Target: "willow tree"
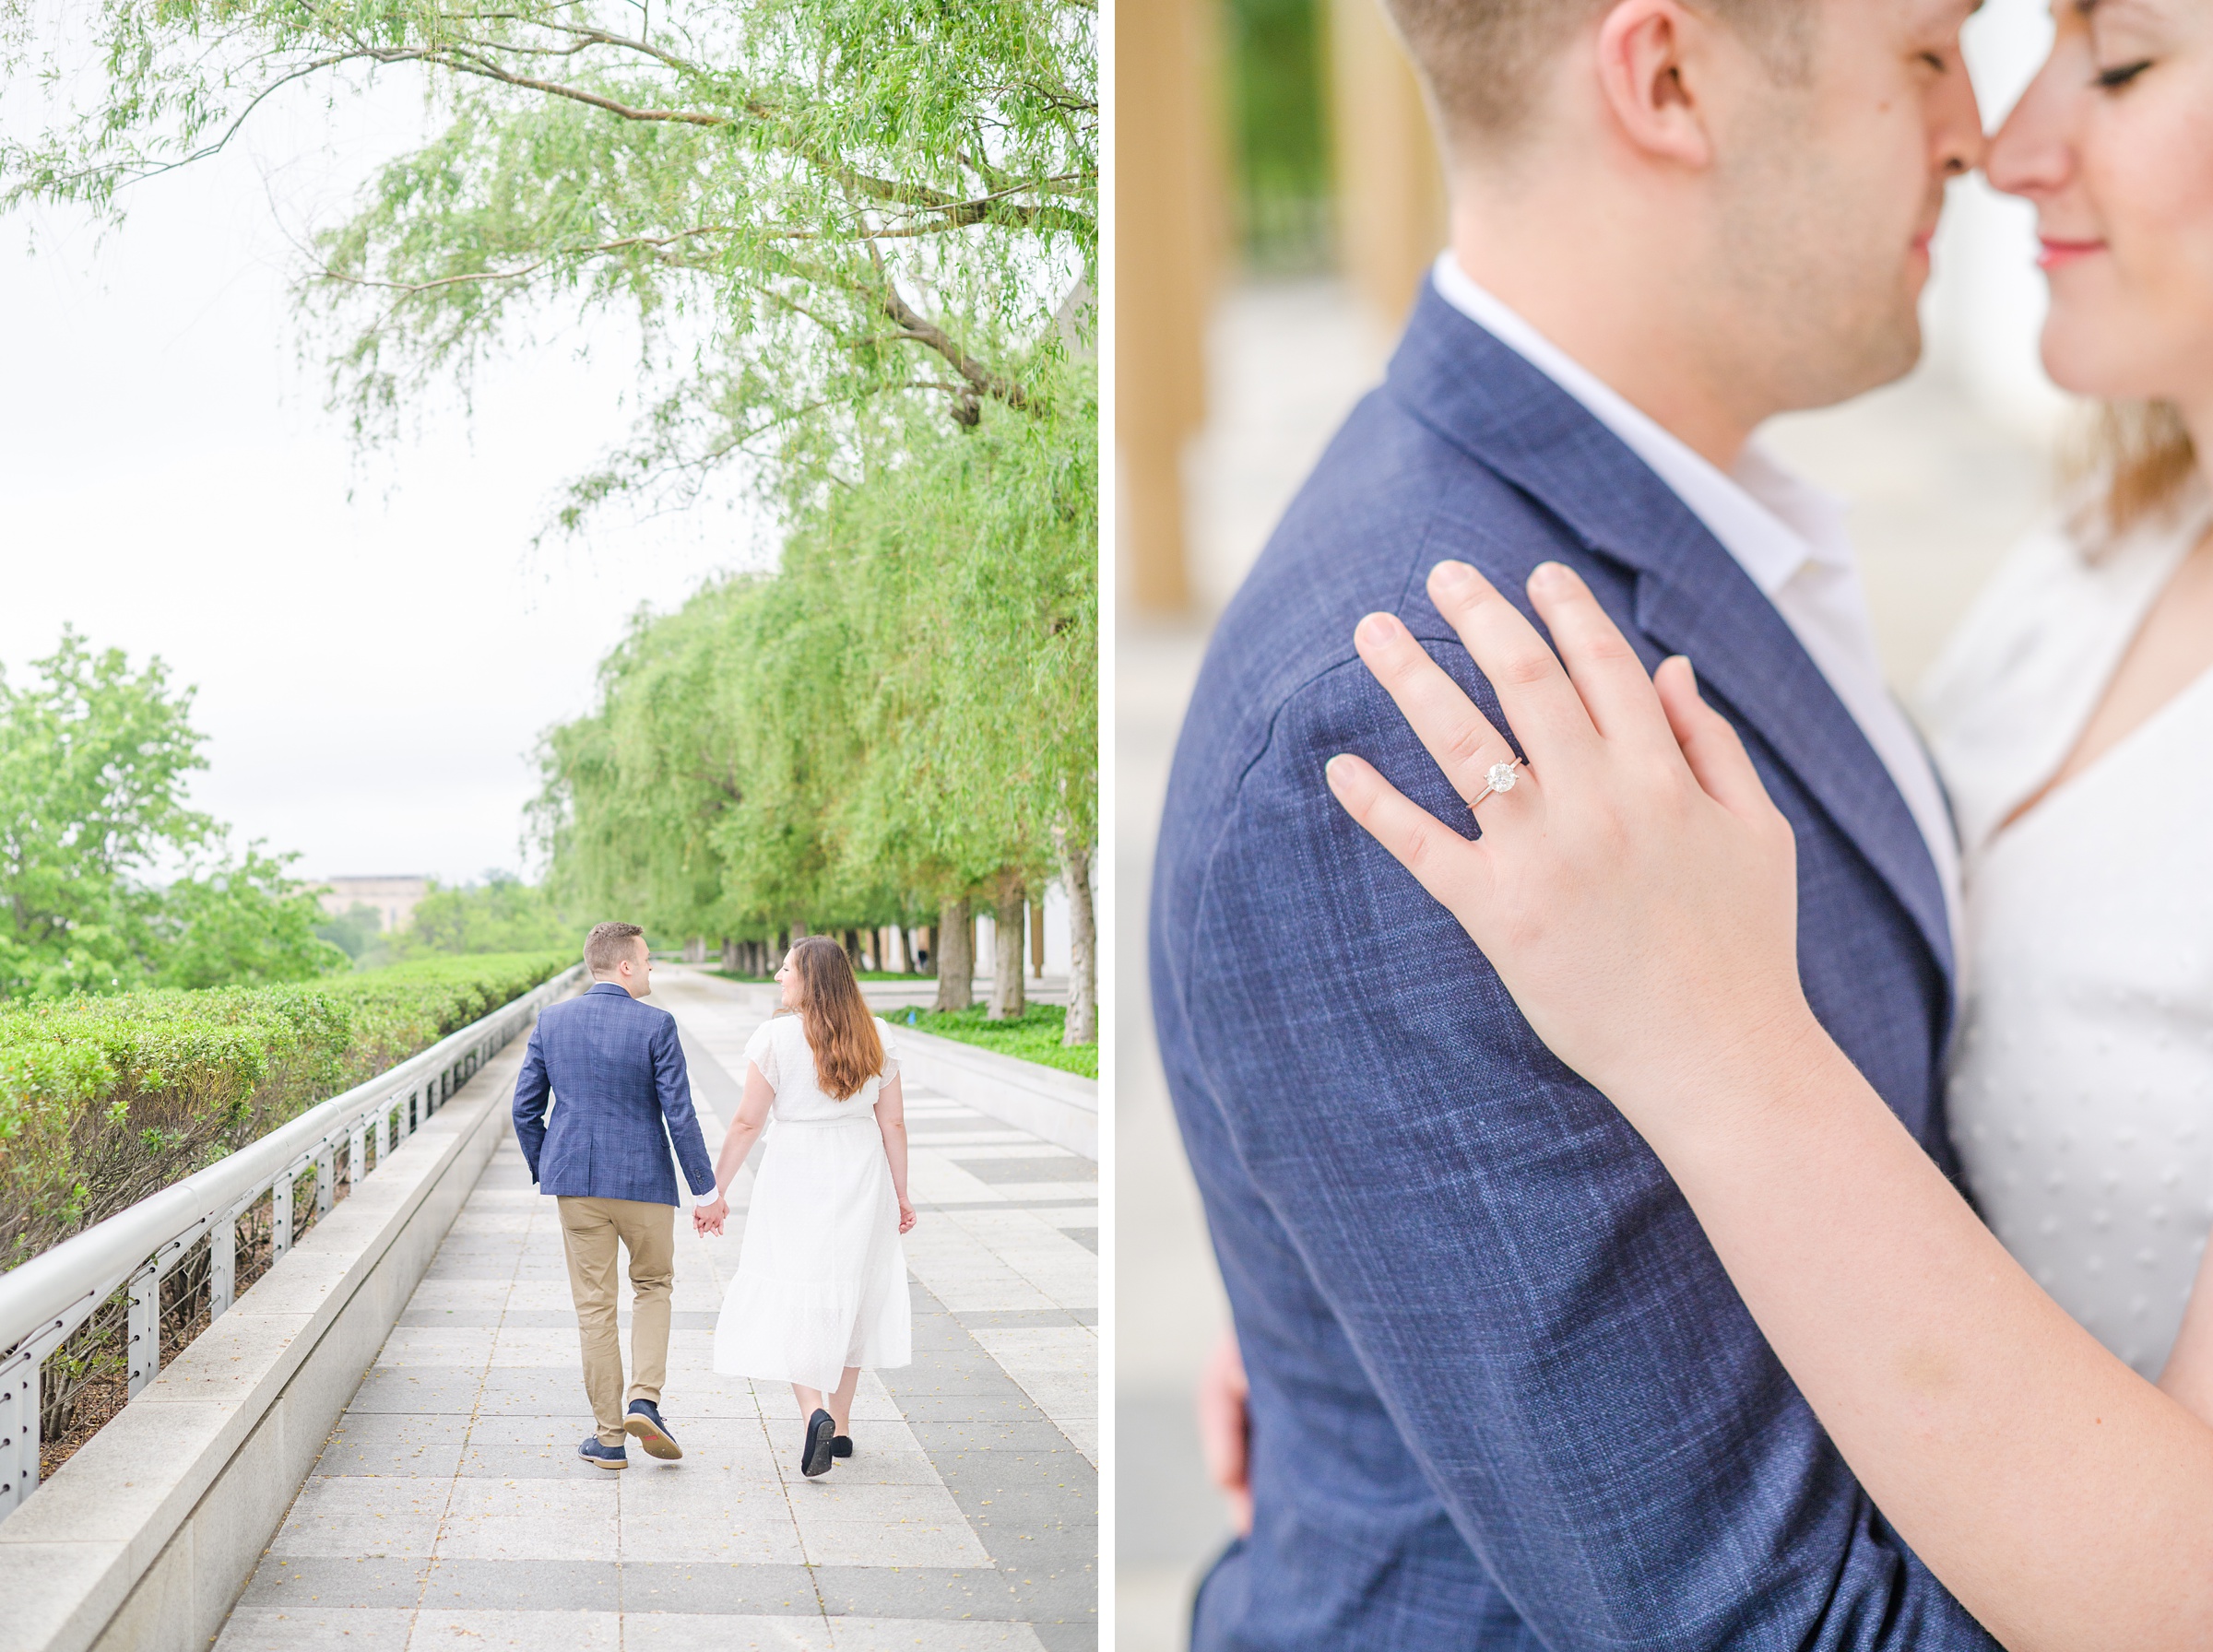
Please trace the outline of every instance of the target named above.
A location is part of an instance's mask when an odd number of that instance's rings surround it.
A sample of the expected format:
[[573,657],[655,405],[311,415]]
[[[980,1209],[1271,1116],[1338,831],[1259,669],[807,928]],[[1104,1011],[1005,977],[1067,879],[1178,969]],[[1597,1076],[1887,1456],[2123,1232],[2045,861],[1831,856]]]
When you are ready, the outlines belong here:
[[[799,922],[870,926],[924,919],[939,926],[941,985],[958,996],[968,979],[957,945],[978,891],[1028,891],[1057,870],[1069,891],[1078,954],[1069,1021],[1074,1042],[1095,1037],[1088,862],[1095,833],[1097,619],[1090,525],[1095,515],[1095,446],[1087,384],[1071,381],[1071,433],[1005,410],[988,411],[971,433],[918,428],[874,449],[856,475],[798,513],[778,574],[715,584],[669,616],[644,617],[602,668],[600,707],[548,737],[540,816],[562,886],[622,903],[657,928],[745,937]],[[1020,984],[1020,908],[1003,914],[998,985]]]
[[[425,141],[378,170],[347,214],[314,237],[299,295],[329,343],[333,395],[365,440],[383,434],[411,395],[453,384],[553,319],[634,321],[641,337],[640,418],[628,438],[570,486],[558,519],[574,528],[610,498],[680,506],[733,464],[768,492],[798,543],[849,499],[901,490],[885,478],[959,471],[942,452],[910,454],[918,431],[1035,448],[1095,469],[1095,390],[1083,357],[1096,257],[1096,11],[1090,0],[683,0],[657,7],[604,0],[97,0],[58,12],[41,0],[0,0],[9,137],[0,137],[0,206],[69,202],[118,218],[127,184],[218,152],[262,110],[307,91],[334,94],[397,74],[419,82],[431,115]],[[836,772],[864,773],[885,726],[869,693],[809,699],[819,678],[763,684],[746,676],[769,655],[788,659],[799,618],[775,606],[805,582],[779,580],[728,615],[773,620],[727,672],[688,680],[719,697],[714,717],[645,690],[680,673],[663,634],[635,636],[597,717],[562,733],[552,812],[570,856],[597,857],[596,885],[658,913],[741,916],[771,899],[850,901],[911,879],[958,879],[968,850],[861,863],[842,848],[822,731],[857,702],[875,719]],[[992,620],[989,603],[1028,575],[968,574],[981,617],[932,629],[988,689],[948,685],[920,698],[945,710],[946,809],[978,808],[1002,823],[990,879],[1046,857],[1057,820],[1089,821],[1088,795],[1040,811],[1028,775],[1089,772],[1040,762],[995,785],[981,757],[955,759],[962,704],[1010,743],[1036,739],[1018,689],[1037,663],[984,643],[1026,642],[1030,621]],[[693,725],[735,742],[759,738],[752,787],[716,803]],[[1067,488],[1044,498],[993,493],[981,509],[994,522],[1061,512]],[[645,774],[680,777],[680,799],[647,796]],[[1095,522],[1095,486],[1083,486],[1086,558]],[[1044,474],[991,461],[986,481]],[[988,536],[999,546],[1042,543],[1027,529]]]
[[0,94],[14,116],[0,144],[0,205],[72,203],[119,218],[129,184],[218,152],[263,109],[318,89],[332,96],[399,73],[419,79],[432,114],[428,140],[378,170],[348,216],[316,234],[299,290],[332,344],[333,393],[366,438],[381,434],[411,391],[447,386],[554,315],[633,317],[644,335],[642,416],[628,440],[570,487],[561,518],[572,526],[612,494],[645,493],[659,506],[691,497],[721,467],[747,454],[776,461],[769,485],[804,496],[884,402],[926,406],[970,428],[987,406],[1047,419],[1064,341],[1052,318],[1095,281],[1096,177],[1095,12],[1088,0],[738,0],[646,6],[604,0],[98,0],[80,9],[0,0]]
[[1096,429],[1085,384],[1071,374],[1068,428],[998,416],[964,439],[911,433],[899,456],[832,501],[787,555],[799,577],[855,594],[864,650],[877,667],[865,715],[867,764],[847,794],[842,836],[849,857],[907,867],[942,890],[949,903],[981,892],[996,908],[995,1012],[1019,1010],[1021,902],[1048,872],[1059,871],[1068,893],[1076,948],[1069,1021],[1072,1043],[1095,1037],[1089,854],[1095,840],[1097,610],[1092,527],[1096,513]]

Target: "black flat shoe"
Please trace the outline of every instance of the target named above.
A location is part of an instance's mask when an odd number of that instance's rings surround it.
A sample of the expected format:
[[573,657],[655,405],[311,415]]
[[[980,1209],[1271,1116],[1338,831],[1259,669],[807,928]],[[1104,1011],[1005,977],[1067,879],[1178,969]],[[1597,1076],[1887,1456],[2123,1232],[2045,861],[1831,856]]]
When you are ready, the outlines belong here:
[[835,1429],[834,1421],[825,1410],[816,1409],[808,1421],[803,1442],[800,1466],[804,1476],[811,1478],[824,1474],[832,1465]]
[[854,1445],[850,1436],[840,1434],[834,1436],[832,1447],[832,1456],[836,1458],[850,1458],[854,1454]]

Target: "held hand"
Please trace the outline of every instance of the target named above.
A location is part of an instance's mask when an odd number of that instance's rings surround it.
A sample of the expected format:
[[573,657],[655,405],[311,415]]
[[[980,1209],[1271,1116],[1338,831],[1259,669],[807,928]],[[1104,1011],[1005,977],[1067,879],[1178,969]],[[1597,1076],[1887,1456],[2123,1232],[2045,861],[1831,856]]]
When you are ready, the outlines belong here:
[[1233,1528],[1240,1537],[1251,1535],[1254,1508],[1249,1481],[1249,1386],[1234,1329],[1225,1329],[1203,1367],[1195,1394],[1197,1422],[1207,1472],[1227,1502]]
[[726,1196],[704,1205],[696,1206],[693,1210],[694,1229],[703,1236],[721,1236],[729,1207]]
[[1814,1025],[1796,974],[1794,841],[1729,724],[1701,701],[1687,661],[1667,660],[1652,680],[1580,577],[1555,563],[1534,571],[1529,595],[1560,650],[1556,657],[1521,613],[1471,567],[1446,561],[1431,572],[1428,594],[1490,680],[1527,759],[1509,791],[1487,792],[1493,766],[1514,760],[1509,744],[1397,619],[1371,614],[1356,631],[1357,651],[1462,798],[1480,805],[1478,842],[1426,814],[1357,756],[1330,761],[1328,783],[1344,808],[1462,924],[1546,1045],[1611,1098],[1648,1137],[1660,1119],[1639,1103],[1691,1073],[1714,1074],[1718,1064],[1789,1060]]
[[898,1201],[899,1218],[898,1232],[903,1235],[911,1231],[916,1224],[917,1215],[911,1205],[903,1198]]

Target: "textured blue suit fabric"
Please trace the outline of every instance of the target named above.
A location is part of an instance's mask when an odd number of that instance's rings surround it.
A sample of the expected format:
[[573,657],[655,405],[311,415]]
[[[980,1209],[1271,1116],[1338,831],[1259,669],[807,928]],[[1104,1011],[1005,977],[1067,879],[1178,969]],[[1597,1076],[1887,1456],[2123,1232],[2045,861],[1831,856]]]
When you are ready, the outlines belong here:
[[714,1187],[713,1169],[693,1108],[684,1056],[673,1016],[634,998],[618,984],[601,982],[579,997],[542,1010],[532,1032],[514,1097],[513,1111],[516,1139],[543,1194],[615,1198],[678,1205],[680,1200],[670,1147],[695,1195]]
[[1686,652],[1798,834],[1802,973],[1814,1010],[1909,1128],[1949,1172],[1939,1079],[1953,997],[1943,892],[1923,838],[1882,762],[1774,608],[1694,514],[1602,424],[1522,358],[1426,289],[1386,379],[1337,435],[1216,631],[1179,740],[1159,843],[1151,919],[1152,990],[1162,1054],[1250,1375],[1255,1531],[1217,1562],[1195,1607],[1197,1652],[1451,1648],[1985,1648],[1993,1644],[1885,1524],[1770,1352],[1663,1167],[1611,1106],[1544,1049],[1464,932],[1331,798],[1321,771],[1336,751],[1363,753],[1422,806],[1473,834],[1473,820],[1351,649],[1354,626],[1369,610],[1394,612],[1501,728],[1497,701],[1423,591],[1427,570],[1448,555],[1473,562],[1519,602],[1529,571],[1549,558],[1577,568],[1647,662]]

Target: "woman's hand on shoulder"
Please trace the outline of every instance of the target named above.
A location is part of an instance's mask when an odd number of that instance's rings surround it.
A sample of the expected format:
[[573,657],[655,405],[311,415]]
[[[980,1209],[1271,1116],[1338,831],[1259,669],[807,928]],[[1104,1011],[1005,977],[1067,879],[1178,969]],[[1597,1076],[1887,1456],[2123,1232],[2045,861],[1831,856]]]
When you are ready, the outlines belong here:
[[1733,726],[1701,701],[1687,660],[1666,660],[1653,679],[1580,578],[1556,563],[1538,567],[1528,584],[1560,654],[1473,567],[1447,561],[1431,572],[1427,593],[1493,686],[1526,761],[1507,790],[1489,789],[1516,753],[1400,620],[1379,613],[1363,620],[1355,639],[1361,656],[1462,797],[1478,809],[1478,841],[1414,805],[1362,758],[1342,754],[1328,764],[1328,783],[1347,811],[1460,920],[1546,1044],[1645,1127],[1639,1107],[1691,1093],[1722,1064],[1784,1055],[1813,1027],[1795,969],[1795,846],[1789,824],[1769,800]]

